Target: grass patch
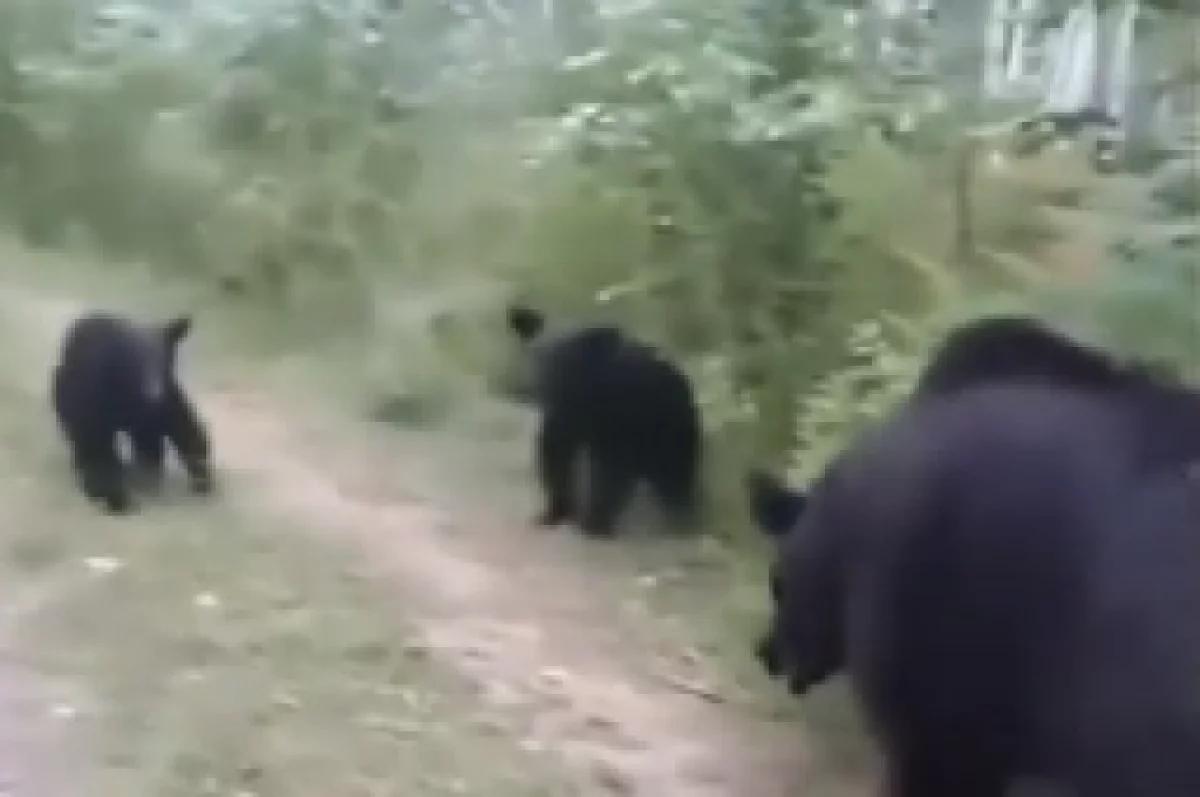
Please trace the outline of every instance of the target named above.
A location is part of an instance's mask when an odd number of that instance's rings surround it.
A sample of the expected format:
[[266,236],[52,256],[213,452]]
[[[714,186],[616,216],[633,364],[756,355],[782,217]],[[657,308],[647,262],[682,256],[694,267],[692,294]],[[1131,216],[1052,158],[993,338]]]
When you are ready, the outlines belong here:
[[[101,793],[186,794],[455,794],[546,795],[560,793],[544,785],[553,780],[516,748],[503,720],[480,708],[464,684],[444,673],[352,563],[218,508],[153,507],[136,520],[75,539],[76,557],[87,549],[120,567],[54,608],[35,634],[42,664],[58,672],[80,675],[99,690],[103,714]],[[63,534],[64,512],[36,531]]]

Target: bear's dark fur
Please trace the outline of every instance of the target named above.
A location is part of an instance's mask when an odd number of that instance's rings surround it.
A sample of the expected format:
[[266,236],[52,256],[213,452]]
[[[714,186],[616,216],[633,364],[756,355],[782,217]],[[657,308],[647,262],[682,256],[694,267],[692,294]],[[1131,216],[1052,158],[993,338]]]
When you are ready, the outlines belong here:
[[[1081,797],[1121,797],[1144,794],[1178,797],[1200,793],[1200,711],[1196,696],[1200,687],[1200,636],[1186,618],[1194,617],[1200,605],[1200,484],[1194,476],[1181,480],[1174,475],[1156,477],[1125,495],[1103,526],[1102,546],[1093,569],[1093,599],[1083,633],[1090,644],[1077,650],[1082,665],[1073,670],[1080,680],[1074,684],[1073,749],[1069,779]],[[1084,658],[1096,649],[1104,654],[1094,659]]]
[[116,444],[119,433],[130,437],[137,466],[155,487],[162,480],[166,442],[172,443],[197,493],[213,489],[209,438],[202,422],[176,377],[177,348],[191,328],[191,318],[181,317],[157,326],[145,326],[109,313],[93,313],[78,319],[69,326],[51,382],[52,402],[57,419],[71,449],[73,465],[84,493],[91,499],[102,502],[110,512],[121,513],[130,510],[132,501],[125,470]]
[[978,319],[954,329],[934,353],[919,379],[912,400],[920,401],[949,396],[972,388],[993,384],[1040,384],[1060,389],[1086,392],[1122,409],[1129,424],[1134,447],[1146,463],[1177,466],[1200,458],[1200,391],[1180,381],[1178,375],[1162,364],[1134,360],[1122,361],[1105,351],[1079,342],[1032,318],[1017,316],[1003,316]]
[[[760,475],[752,495],[763,528],[780,542],[771,577],[775,616],[757,652],[769,674],[786,677],[797,695],[842,670],[849,671],[857,696],[885,752],[890,797],[1002,797],[1015,778],[1039,774],[1073,786],[1077,797],[1200,795],[1200,638],[1192,627],[1200,602],[1200,486],[1184,472],[1188,457],[1145,459],[1147,420],[1108,394],[1045,385],[1000,383],[909,404],[846,450],[816,483],[805,501]],[[771,508],[790,505],[800,515],[785,523]]]
[[[697,507],[703,431],[691,386],[682,371],[651,347],[630,338],[614,325],[589,325],[556,334],[546,331],[544,316],[532,308],[515,304],[508,309],[508,322],[531,366],[531,394],[542,415],[536,443],[537,472],[546,496],[546,505],[538,520],[541,525],[555,525],[573,519],[585,533],[592,536],[610,536],[637,483],[644,480],[678,523],[690,522]],[[574,489],[574,464],[580,454],[586,455],[589,475],[586,503],[580,508]]]
[[1076,340],[1039,320],[1028,316],[986,316],[964,323],[951,330],[933,353],[918,380],[914,396],[921,398],[947,394],[987,383],[1033,382],[1087,390],[1123,390],[1149,383],[1166,383],[1175,377],[1165,365],[1134,361],[1120,361],[1108,352]]

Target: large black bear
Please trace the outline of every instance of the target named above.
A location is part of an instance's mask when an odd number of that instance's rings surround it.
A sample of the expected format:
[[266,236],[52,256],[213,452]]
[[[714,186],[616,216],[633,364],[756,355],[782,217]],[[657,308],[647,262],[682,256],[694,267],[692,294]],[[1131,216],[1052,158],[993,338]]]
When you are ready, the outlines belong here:
[[166,441],[172,444],[189,475],[194,490],[203,494],[212,490],[213,482],[209,436],[200,418],[184,392],[176,376],[177,349],[193,325],[189,317],[181,317],[151,328],[108,313],[93,313],[78,319],[69,326],[51,381],[52,404],[60,426],[72,451],[73,465],[83,491],[90,499],[102,502],[110,513],[124,513],[132,507],[131,491],[117,445],[118,434],[127,434],[131,440],[137,466],[155,486],[162,480]]
[[[509,306],[507,322],[523,348],[523,358],[529,365],[529,393],[542,412],[536,443],[536,467],[547,501],[538,523],[551,526],[574,519],[588,536],[612,536],[620,515],[638,482],[645,481],[678,524],[691,523],[697,508],[702,447],[702,424],[691,386],[682,371],[649,346],[631,339],[614,325],[592,325],[553,334],[545,330],[544,314],[527,306]],[[579,454],[587,455],[589,476],[586,503],[581,508],[575,493],[574,465]]]
[[[838,672],[849,671],[856,694],[886,754],[889,797],[1000,797],[1020,777],[1043,776],[1073,786],[1076,797],[1200,794],[1200,637],[1192,628],[1200,603],[1200,483],[1182,467],[1149,466],[1129,449],[1124,411],[1095,395],[1034,385],[997,385],[907,407],[851,446],[820,478],[806,498],[758,474],[753,485],[761,527],[780,541],[771,576],[774,618],[757,651],[765,668],[800,695]],[[777,511],[784,505],[800,514],[789,522]]]

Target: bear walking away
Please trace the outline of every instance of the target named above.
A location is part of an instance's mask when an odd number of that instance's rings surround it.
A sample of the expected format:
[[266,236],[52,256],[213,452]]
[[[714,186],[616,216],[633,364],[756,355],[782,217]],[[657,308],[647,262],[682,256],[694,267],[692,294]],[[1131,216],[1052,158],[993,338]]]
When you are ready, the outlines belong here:
[[[542,413],[536,441],[536,468],[547,502],[537,522],[553,526],[574,519],[588,536],[610,536],[638,483],[645,481],[678,525],[692,522],[697,507],[702,446],[701,420],[693,391],[684,373],[652,347],[630,338],[614,325],[591,325],[556,333],[547,332],[542,312],[516,304],[508,309],[508,324],[523,348],[523,358],[529,366],[527,391]],[[574,469],[578,456],[586,455],[589,475],[585,502],[576,497]]]
[[80,487],[89,498],[103,503],[109,512],[122,513],[131,509],[132,501],[125,468],[117,449],[117,437],[123,433],[130,437],[137,467],[157,487],[163,475],[166,442],[174,446],[196,492],[208,493],[213,487],[209,436],[201,419],[179,383],[176,372],[177,350],[193,325],[189,317],[180,317],[160,325],[144,326],[110,313],[93,313],[78,319],[69,326],[51,381],[52,404],[61,429],[69,445]]
[[1200,641],[1193,628],[1200,604],[1200,484],[1186,474],[1187,457],[1147,462],[1136,438],[1147,422],[1107,394],[1044,385],[1000,383],[907,405],[846,449],[804,496],[759,473],[753,477],[751,497],[761,526],[780,543],[770,580],[775,613],[757,654],[770,675],[785,678],[796,695],[845,670],[884,753],[889,797],[1002,797],[1018,778],[1038,775],[1072,787],[1075,797],[1180,797],[1200,793]]

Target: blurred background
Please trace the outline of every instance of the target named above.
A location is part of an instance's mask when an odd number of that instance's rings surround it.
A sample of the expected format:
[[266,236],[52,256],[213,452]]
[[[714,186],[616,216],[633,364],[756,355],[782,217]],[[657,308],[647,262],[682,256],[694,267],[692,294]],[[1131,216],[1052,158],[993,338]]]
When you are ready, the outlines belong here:
[[1108,342],[1179,358],[1188,354],[1198,298],[1187,289],[1196,266],[1197,18],[1180,1],[964,0],[957,2],[741,2],[466,0],[451,3],[173,0],[8,0],[0,10],[0,200],[5,222],[32,246],[86,251],[110,262],[138,260],[179,275],[283,329],[294,345],[346,334],[366,338],[364,361],[383,393],[446,389],[445,382],[494,368],[497,303],[520,293],[563,317],[610,317],[679,354],[700,385],[711,424],[736,468],[747,458],[821,462],[811,451],[837,444],[855,415],[875,413],[903,388],[927,340],[946,322],[990,303],[1050,306]]

